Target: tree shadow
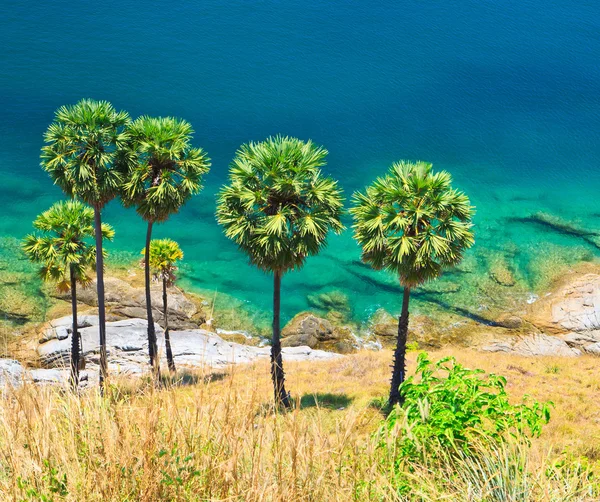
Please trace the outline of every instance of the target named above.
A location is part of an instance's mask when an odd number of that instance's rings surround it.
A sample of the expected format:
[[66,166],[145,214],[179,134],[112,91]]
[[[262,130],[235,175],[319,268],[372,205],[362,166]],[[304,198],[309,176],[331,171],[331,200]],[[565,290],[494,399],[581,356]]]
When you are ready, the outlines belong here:
[[225,372],[202,373],[197,371],[193,371],[186,369],[178,370],[174,375],[167,372],[161,375],[161,382],[164,387],[177,387],[192,386],[201,383],[209,383],[223,380],[226,376]]
[[[441,293],[432,293],[416,289],[411,292],[412,297],[419,300],[431,303],[481,324],[494,327],[499,325],[495,321],[485,318],[477,313],[461,307],[451,305],[440,299]],[[399,294],[403,291],[400,285],[394,285],[381,281],[355,270],[350,269],[346,270],[351,274],[374,287],[389,293]],[[446,275],[455,274],[462,274],[466,273],[456,269],[446,272]],[[357,261],[353,261],[352,264],[358,267],[366,268],[369,266]]]
[[394,406],[390,406],[387,396],[381,396],[372,399],[369,403],[368,407],[377,411],[384,419],[388,417],[391,412],[394,408]]
[[315,407],[336,410],[343,409],[350,405],[353,400],[354,399],[345,394],[319,393],[313,394],[306,394],[301,397],[299,403],[300,409]]

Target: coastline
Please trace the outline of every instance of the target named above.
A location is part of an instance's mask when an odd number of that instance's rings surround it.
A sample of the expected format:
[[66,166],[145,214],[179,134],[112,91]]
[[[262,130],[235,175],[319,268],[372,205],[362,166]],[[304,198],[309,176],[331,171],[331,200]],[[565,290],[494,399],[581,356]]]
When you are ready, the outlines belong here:
[[[508,257],[510,251],[491,251],[480,248],[468,256],[463,264],[445,273],[439,280],[426,284],[414,292],[415,303],[411,313],[411,335],[421,348],[439,348],[449,344],[468,346],[490,340],[490,329],[500,333],[508,316],[525,317],[543,296],[558,289],[574,276],[588,272],[600,272],[600,261],[592,255],[571,263],[569,249],[556,250],[535,264],[538,270],[544,271],[536,289],[532,289]],[[0,242],[0,285],[2,296],[0,329],[4,354],[12,353],[11,342],[32,336],[44,322],[69,314],[69,303],[35,276],[35,269],[21,256],[17,239],[3,238]],[[184,265],[177,288],[194,301],[205,320],[211,319],[208,326],[200,322],[197,327],[235,332],[245,332],[255,339],[253,343],[266,343],[271,319],[269,311],[258,309],[249,303],[225,292],[196,288],[187,276],[189,269]],[[374,308],[369,312],[357,312],[349,294],[339,289],[331,288],[316,292],[308,298],[309,307],[285,319],[288,324],[297,314],[308,313],[327,320],[334,328],[346,330],[346,339],[356,338],[360,344],[375,348],[386,331],[396,323],[398,311],[382,307]],[[143,283],[142,271],[137,260],[127,253],[115,253],[108,258],[106,274],[140,288]],[[399,308],[400,290],[393,278],[370,270],[358,264],[353,264],[356,278],[393,294],[397,291]]]

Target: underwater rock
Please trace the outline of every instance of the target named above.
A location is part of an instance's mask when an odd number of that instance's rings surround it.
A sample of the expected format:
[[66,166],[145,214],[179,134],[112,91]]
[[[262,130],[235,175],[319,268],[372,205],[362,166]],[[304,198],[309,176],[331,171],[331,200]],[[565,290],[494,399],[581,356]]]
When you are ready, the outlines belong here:
[[41,316],[40,306],[36,300],[17,286],[8,286],[0,288],[0,314],[7,319],[19,322],[23,322],[31,321]]
[[508,265],[504,259],[499,259],[494,261],[490,265],[489,274],[490,278],[500,285],[510,287],[514,286],[517,283]]
[[351,313],[351,308],[348,296],[344,293],[335,289],[334,291],[312,294],[307,296],[307,301],[310,306],[319,310],[332,313],[334,319],[347,319]]
[[431,281],[419,287],[419,291],[426,292],[424,293],[441,294],[456,293],[460,291],[461,287],[460,284],[453,282],[441,280],[434,280],[436,281]]
[[556,215],[544,212],[536,212],[525,218],[514,218],[513,220],[525,223],[532,223],[546,227],[563,234],[581,238],[590,244],[600,249],[600,231],[583,227],[576,223],[564,219]]

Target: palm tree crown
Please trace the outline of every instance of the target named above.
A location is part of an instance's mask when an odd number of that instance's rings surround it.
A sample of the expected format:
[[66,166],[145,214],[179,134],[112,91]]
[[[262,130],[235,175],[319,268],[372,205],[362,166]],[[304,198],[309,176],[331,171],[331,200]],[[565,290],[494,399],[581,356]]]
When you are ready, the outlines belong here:
[[[92,208],[77,200],[71,200],[57,203],[37,217],[33,224],[43,235],[31,234],[25,237],[23,244],[24,251],[30,260],[42,264],[40,275],[43,280],[57,282],[59,290],[68,291],[70,287],[69,271],[74,270],[78,282],[85,284],[90,281],[87,270],[95,266],[96,251],[93,243],[87,240],[94,238],[94,213]],[[102,233],[104,238],[111,240],[115,233],[109,225],[102,224]]]
[[230,177],[231,184],[220,191],[218,198],[217,220],[225,228],[225,234],[250,256],[251,262],[263,270],[284,272],[302,266],[307,256],[316,254],[324,243],[329,230],[340,232],[343,228],[340,218],[343,210],[342,193],[335,180],[322,175],[320,168],[325,164],[326,150],[314,145],[311,141],[305,142],[294,138],[277,136],[260,143],[249,143],[241,146],[231,164]]
[[124,143],[127,137],[125,126],[130,122],[127,112],[117,112],[111,104],[105,101],[96,101],[84,99],[72,106],[63,106],[56,111],[55,120],[49,127],[44,136],[46,144],[42,149],[42,168],[49,173],[54,182],[69,196],[77,196],[90,205],[100,208],[117,195],[121,182],[121,176],[115,166],[115,162],[119,149]]
[[[160,239],[156,240],[152,240],[150,246],[150,267],[153,273],[154,280],[165,280],[167,286],[171,286],[175,283],[176,279],[175,273],[177,270],[176,262],[183,259],[183,253],[177,243],[170,239]],[[140,254],[145,255],[145,247]]]
[[122,159],[127,167],[127,179],[123,188],[123,200],[128,205],[135,204],[141,217],[147,221],[160,222],[165,220],[174,213],[193,195],[202,189],[201,178],[209,170],[210,160],[201,148],[194,148],[189,145],[194,131],[190,124],[184,120],[170,117],[155,117],[142,116],[131,123],[128,129],[129,139],[126,158]]
[[403,286],[414,287],[440,275],[443,267],[457,264],[461,259],[465,250],[474,244],[471,219],[473,214],[473,209],[467,196],[451,187],[451,176],[447,171],[433,172],[431,164],[423,162],[413,163],[402,161],[392,165],[387,175],[378,179],[362,193],[356,193],[353,198],[354,206],[350,211],[354,218],[354,236],[362,248],[362,259],[376,269],[386,269],[398,275]]

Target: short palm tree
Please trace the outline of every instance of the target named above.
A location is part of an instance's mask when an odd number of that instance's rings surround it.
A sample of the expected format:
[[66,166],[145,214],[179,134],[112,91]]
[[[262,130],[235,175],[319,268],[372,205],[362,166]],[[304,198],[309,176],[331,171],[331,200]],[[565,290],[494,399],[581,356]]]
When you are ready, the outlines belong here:
[[304,142],[295,138],[276,136],[259,143],[249,143],[241,146],[231,164],[229,178],[230,184],[222,188],[218,196],[217,220],[224,228],[225,235],[236,243],[241,250],[248,254],[251,263],[263,271],[273,273],[274,281],[272,345],[271,350],[271,372],[274,385],[275,401],[289,408],[290,404],[289,396],[285,389],[280,340],[280,292],[282,276],[287,272],[301,267],[308,256],[317,254],[324,245],[329,231],[339,232],[344,228],[340,220],[343,209],[342,193],[336,181],[323,175],[320,169],[325,163],[327,151],[309,141]]
[[[77,200],[55,203],[52,207],[38,216],[32,225],[41,233],[27,235],[23,242],[23,250],[31,261],[41,264],[40,275],[44,281],[56,282],[59,291],[65,292],[70,290],[71,296],[72,318],[71,353],[71,381],[74,388],[78,388],[80,360],[80,338],[77,327],[77,283],[84,285],[89,284],[88,268],[95,268],[96,249],[90,242],[94,237],[94,210]],[[102,237],[111,240],[115,234],[110,226],[102,224]]]
[[127,112],[119,112],[108,102],[85,99],[72,106],[63,106],[56,111],[54,121],[47,130],[44,136],[46,144],[42,149],[41,166],[69,197],[76,197],[93,207],[96,251],[96,266],[99,324],[100,366],[100,386],[102,390],[107,374],[106,325],[104,291],[104,275],[101,212],[105,205],[117,195],[122,179],[116,164],[119,150],[123,145],[127,136],[125,126],[130,122]]
[[[175,274],[178,268],[175,264],[183,258],[183,254],[177,242],[169,239],[151,240],[149,253],[150,267],[154,280],[162,281],[163,291],[163,309],[165,340],[165,346],[168,365],[170,372],[174,373],[176,370],[171,346],[168,319],[168,305],[167,288],[173,286],[177,278]],[[141,253],[146,257],[146,249],[144,248]],[[145,267],[145,258],[142,261]]]
[[385,269],[397,275],[404,289],[401,315],[399,319],[398,335],[389,400],[391,406],[401,401],[399,388],[405,378],[405,359],[409,317],[409,301],[411,289],[438,277],[444,268],[456,264],[461,260],[466,249],[470,248],[474,242],[471,222],[473,210],[467,195],[451,187],[451,175],[446,171],[433,172],[431,164],[423,162],[413,163],[402,161],[392,165],[386,176],[379,178],[362,193],[356,193],[353,198],[353,206],[350,211],[354,218],[354,236],[362,248],[362,260],[376,269]]
[[158,349],[152,311],[150,288],[150,244],[153,225],[165,221],[185,204],[191,196],[198,193],[202,187],[202,176],[208,172],[210,167],[210,160],[201,148],[193,148],[190,144],[194,132],[190,124],[184,120],[170,117],[155,117],[142,116],[131,123],[128,129],[129,140],[122,159],[125,179],[122,189],[122,199],[126,206],[135,205],[138,213],[147,223],[145,266],[145,286],[150,364],[158,376],[160,371],[158,357]]

